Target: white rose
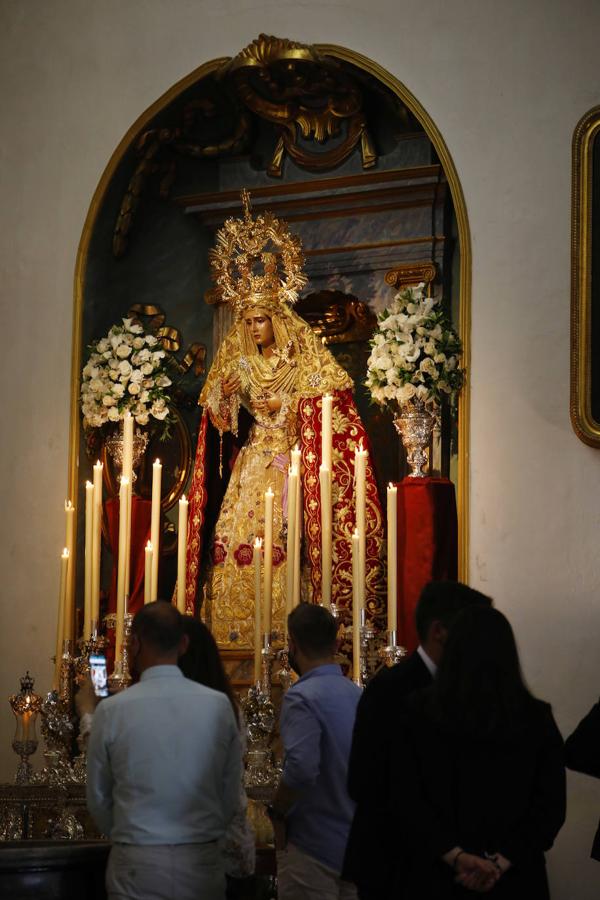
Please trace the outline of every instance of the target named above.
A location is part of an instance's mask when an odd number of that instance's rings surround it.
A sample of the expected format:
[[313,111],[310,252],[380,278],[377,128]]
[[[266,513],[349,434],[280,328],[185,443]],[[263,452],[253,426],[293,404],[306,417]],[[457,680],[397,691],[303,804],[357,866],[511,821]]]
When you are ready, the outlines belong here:
[[153,364],[147,362],[142,364],[141,368],[141,372],[146,376],[151,375],[154,370]]
[[142,371],[139,369],[134,369],[131,373],[131,381],[135,383],[139,383],[142,381],[143,377]]
[[109,349],[109,342],[105,337],[98,342],[97,346],[97,350],[101,355]]
[[424,344],[424,352],[430,356],[434,356],[436,352],[436,345],[434,341],[430,340]]
[[385,399],[395,399],[397,389],[393,385],[388,385],[382,389]]
[[112,386],[112,390],[113,396],[119,398],[123,397],[125,392],[125,388],[123,384],[119,383]]
[[428,357],[420,362],[420,370],[425,373],[431,376],[434,380],[438,378],[438,372],[435,365],[433,361],[430,357]]
[[112,381],[116,381],[119,377],[119,371],[116,369],[111,369],[109,373],[109,377]]
[[110,344],[113,350],[116,350],[123,342],[122,335],[118,334],[112,334],[109,339],[110,339]]
[[128,330],[132,333],[135,334],[143,334],[143,327],[139,324],[135,324],[131,325]]
[[151,353],[148,349],[144,348],[137,353],[137,357],[140,362],[147,362],[151,357]]
[[140,404],[146,404],[149,400],[150,398],[149,391],[145,390],[142,390],[138,398]]
[[120,415],[117,407],[113,405],[108,411],[108,419],[111,421],[119,421]]
[[102,391],[104,386],[104,382],[99,378],[95,377],[89,383],[89,390],[93,392],[98,392]]
[[122,344],[116,349],[116,353],[119,358],[124,359],[131,355],[131,347],[126,344]]
[[391,367],[392,367],[393,363],[391,358],[387,352],[384,352],[378,360],[378,366],[380,369],[385,371]]
[[446,355],[443,353],[437,353],[434,357],[434,361],[436,364],[443,363],[441,364],[446,363]]
[[129,362],[123,359],[118,366],[120,372],[122,376],[129,376],[131,372],[131,366]]
[[410,401],[414,397],[416,390],[414,385],[410,383],[407,383],[402,386],[398,392],[397,398],[399,403],[404,404]]
[[139,384],[135,382],[131,382],[128,387],[128,390],[130,394],[135,395],[139,394],[141,389]]
[[146,411],[135,415],[135,420],[138,424],[143,425],[147,425],[149,420],[149,415]]
[[116,402],[115,398],[109,395],[105,395],[102,400],[103,405],[107,407],[110,407],[116,404]]
[[134,338],[133,343],[133,347],[137,350],[139,350],[143,348],[145,343],[144,338],[139,336]]
[[156,337],[153,335],[146,335],[145,340],[147,346],[151,347],[156,345],[158,341]]
[[168,410],[167,408],[156,410],[155,411],[154,406],[151,410],[151,414],[157,419],[162,421],[166,418],[168,414]]
[[152,352],[152,358],[154,361],[158,361],[163,358],[165,357],[165,353],[162,349],[157,351]]
[[428,388],[423,385],[419,385],[416,389],[415,393],[418,399],[420,399],[424,401],[428,400],[430,396],[430,392]]
[[169,387],[172,383],[171,379],[167,376],[163,374],[156,378],[156,384],[160,387]]
[[108,361],[108,365],[110,369],[118,369],[120,364],[118,360],[113,357]]

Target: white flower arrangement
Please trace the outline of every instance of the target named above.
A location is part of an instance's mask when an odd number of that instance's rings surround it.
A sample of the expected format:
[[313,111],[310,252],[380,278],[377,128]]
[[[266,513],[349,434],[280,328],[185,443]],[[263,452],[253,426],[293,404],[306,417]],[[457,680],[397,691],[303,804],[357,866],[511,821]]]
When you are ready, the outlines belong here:
[[460,339],[452,327],[445,311],[437,300],[425,296],[424,283],[399,291],[391,305],[378,316],[378,328],[372,339],[366,384],[374,401],[381,406],[404,407],[418,400],[431,411],[438,409],[445,397],[453,406],[463,382],[464,374],[458,363],[462,349]]
[[160,348],[158,339],[153,334],[145,334],[143,327],[133,318],[124,318],[121,325],[113,325],[105,337],[92,343],[89,348],[90,354],[82,372],[81,401],[84,429],[97,428],[121,421],[126,411],[130,411],[138,425],[146,425],[153,419],[164,423],[164,427],[168,429],[169,403],[170,397],[167,391],[172,382],[167,373],[166,352]]

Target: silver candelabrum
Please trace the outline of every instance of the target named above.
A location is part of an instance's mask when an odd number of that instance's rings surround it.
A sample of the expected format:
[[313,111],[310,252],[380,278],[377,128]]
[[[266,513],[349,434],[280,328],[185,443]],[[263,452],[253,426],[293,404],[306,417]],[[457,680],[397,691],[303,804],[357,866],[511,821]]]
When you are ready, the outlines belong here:
[[379,649],[379,656],[387,667],[390,667],[398,663],[402,658],[406,656],[407,652],[405,648],[397,643],[397,633],[394,629],[387,632],[387,645]]

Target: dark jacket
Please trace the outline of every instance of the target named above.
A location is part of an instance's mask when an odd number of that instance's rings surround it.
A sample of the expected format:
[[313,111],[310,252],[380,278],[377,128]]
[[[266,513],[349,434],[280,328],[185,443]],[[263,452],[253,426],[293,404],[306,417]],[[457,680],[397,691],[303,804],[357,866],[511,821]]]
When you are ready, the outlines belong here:
[[[591,710],[567,739],[565,745],[566,765],[571,769],[600,779],[600,701]],[[600,861],[600,822],[596,833],[591,854],[593,859]]]
[[392,735],[394,723],[406,696],[430,684],[432,679],[428,669],[418,653],[414,652],[411,656],[391,668],[380,671],[365,688],[358,707],[349,762],[348,785],[350,796],[357,804],[346,852],[343,875],[358,885],[361,898],[389,900],[399,849],[391,837],[391,817],[387,802],[389,766],[394,754]]
[[472,896],[470,892],[453,884],[453,870],[440,859],[442,855],[457,845],[478,855],[499,852],[514,864],[487,896],[515,900],[547,900],[549,896],[543,851],[550,848],[565,819],[565,779],[563,742],[548,705],[532,699],[508,730],[503,730],[494,737],[474,738],[440,726],[433,712],[432,693],[430,688],[411,698],[397,729],[397,755],[390,769],[390,802],[410,828],[402,827],[397,835],[405,847],[403,866],[399,873],[398,890],[389,897],[401,896],[407,900],[434,900]]

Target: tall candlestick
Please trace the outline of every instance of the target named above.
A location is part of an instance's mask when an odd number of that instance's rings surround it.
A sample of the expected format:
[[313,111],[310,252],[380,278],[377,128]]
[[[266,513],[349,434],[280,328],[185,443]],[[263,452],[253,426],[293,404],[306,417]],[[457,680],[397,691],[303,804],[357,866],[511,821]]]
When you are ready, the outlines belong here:
[[260,681],[261,677],[261,660],[262,640],[261,617],[261,569],[262,539],[257,537],[254,542],[253,554],[254,574],[255,604],[254,655],[254,679],[255,683]]
[[75,588],[75,508],[69,499],[65,503],[66,532],[65,541],[66,548],[69,552],[68,561],[67,584],[65,610],[63,622],[63,640],[72,640],[74,636],[74,614],[75,606],[74,602]]
[[353,590],[352,623],[353,663],[353,680],[359,685],[361,681],[360,652],[360,632],[362,601],[362,592],[360,582],[360,538],[356,529],[352,537],[352,584]]
[[153,548],[151,582],[150,593],[152,602],[158,600],[158,568],[160,552],[160,530],[161,496],[162,466],[158,458],[153,465],[152,497],[151,516],[151,540]]
[[60,579],[58,609],[55,666],[53,687],[56,691],[59,687],[60,675],[60,667],[63,649],[65,618],[65,614],[67,598],[67,591],[69,560],[69,552],[66,547],[61,554]]
[[186,556],[187,542],[188,520],[188,509],[189,503],[184,494],[179,502],[178,541],[178,553],[177,557],[178,561],[177,580],[177,608],[182,615],[186,610]]
[[362,447],[362,440],[355,451],[355,488],[356,526],[359,537],[359,571],[362,605],[364,608],[366,595],[366,469],[368,457],[368,451]]
[[387,600],[388,604],[387,615],[387,625],[388,631],[397,631],[397,487],[390,483],[387,489]]
[[93,555],[93,520],[94,512],[93,508],[94,500],[94,486],[92,482],[86,480],[85,489],[86,493],[85,516],[85,559],[84,582],[84,616],[83,637],[85,641],[89,640],[91,636],[92,604]]
[[117,594],[115,637],[115,661],[121,661],[123,645],[126,589],[126,543],[128,512],[128,492],[129,484],[127,478],[121,477],[119,500],[119,535],[118,558]]
[[102,501],[102,487],[103,465],[99,460],[93,468],[93,485],[94,489],[93,512],[93,536],[91,614],[92,629],[97,628],[99,623],[101,554]]
[[332,409],[333,399],[330,394],[325,394],[322,398],[322,445],[321,462],[331,473],[332,469]]
[[264,611],[263,615],[264,621],[264,633],[270,636],[272,627],[272,563],[273,541],[273,510],[274,494],[270,487],[265,493],[265,526],[264,549],[264,574],[263,595]]
[[284,632],[287,633],[287,618],[293,607],[294,581],[294,573],[295,569],[294,558],[296,547],[296,531],[297,523],[296,518],[297,488],[298,474],[290,465],[288,472],[288,481],[287,494],[288,500],[287,517],[288,521],[287,542],[286,592],[285,613]]
[[152,542],[148,541],[145,548],[145,567],[144,590],[144,603],[146,604],[152,601],[151,589],[152,583],[153,548]]
[[321,582],[322,605],[329,609],[331,605],[332,571],[332,516],[331,475],[329,468],[322,464],[319,471],[321,512]]

